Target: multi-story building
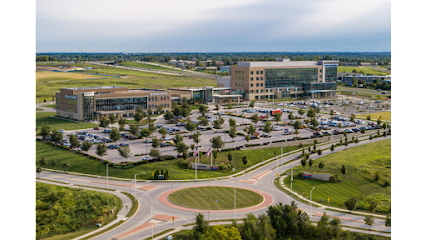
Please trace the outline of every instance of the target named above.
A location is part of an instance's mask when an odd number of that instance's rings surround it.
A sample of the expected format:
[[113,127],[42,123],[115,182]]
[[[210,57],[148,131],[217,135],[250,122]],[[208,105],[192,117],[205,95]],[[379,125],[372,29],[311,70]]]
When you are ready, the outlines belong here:
[[103,116],[113,114],[119,117],[133,116],[134,112],[138,107],[142,107],[143,111],[151,109],[154,113],[159,105],[163,106],[163,111],[170,111],[172,106],[171,99],[171,92],[169,91],[148,89],[128,89],[127,87],[111,86],[104,86],[102,87],[87,87],[65,88],[61,88],[60,92],[56,93],[56,112],[58,116],[66,117],[71,119],[82,120],[90,120],[99,119]]
[[231,66],[231,75],[230,86],[233,92],[243,93],[245,100],[251,100],[293,98],[304,98],[308,97],[313,98],[328,98],[335,97],[337,86],[337,68],[339,61],[330,60],[316,61],[291,61],[288,59],[282,59],[281,61],[271,62],[239,62],[237,66]]

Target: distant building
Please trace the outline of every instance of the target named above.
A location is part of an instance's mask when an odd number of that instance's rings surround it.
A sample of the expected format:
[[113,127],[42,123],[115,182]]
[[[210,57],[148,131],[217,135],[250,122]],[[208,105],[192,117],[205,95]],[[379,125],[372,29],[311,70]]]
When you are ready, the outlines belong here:
[[367,82],[368,83],[372,82],[376,79],[379,81],[387,81],[389,84],[391,80],[391,76],[390,75],[384,76],[380,76],[362,75],[353,75],[351,76],[343,76],[342,82],[348,83],[353,81],[352,80],[353,78],[357,78],[358,80],[362,80]]
[[348,66],[357,67],[358,65],[358,63],[356,62],[341,62],[340,64],[344,66]]

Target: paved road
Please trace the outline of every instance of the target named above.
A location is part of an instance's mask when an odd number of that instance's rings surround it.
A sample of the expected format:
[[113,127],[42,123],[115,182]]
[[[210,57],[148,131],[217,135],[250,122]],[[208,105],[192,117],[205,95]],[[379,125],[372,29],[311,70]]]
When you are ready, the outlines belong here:
[[[391,91],[387,90],[378,91],[373,89],[369,89],[359,88],[358,89],[353,87],[344,87],[338,86],[337,89],[338,90],[346,91],[357,92],[357,91],[361,93],[365,93],[378,95],[382,95],[386,97],[390,95],[391,95]],[[382,92],[386,92],[386,94],[382,94]]]
[[39,111],[42,112],[56,112],[56,109],[54,108],[48,107],[44,107],[44,105],[56,104],[54,103],[56,102],[44,102],[36,104],[36,108],[44,109],[44,111]]
[[[273,197],[273,206],[278,203],[289,204],[293,199],[288,195],[276,188],[273,182],[277,172],[280,174],[293,167],[300,165],[300,161],[296,160],[274,169],[277,165],[277,160],[256,169],[242,176],[221,180],[212,181],[182,182],[175,182],[171,181],[165,182],[157,181],[137,182],[136,196],[141,203],[140,208],[135,217],[118,227],[93,239],[108,239],[120,237],[127,240],[142,239],[151,236],[151,230],[148,221],[151,215],[151,205],[152,207],[152,215],[159,216],[158,214],[170,216],[175,216],[179,218],[175,222],[155,220],[154,224],[153,233],[158,233],[172,227],[176,227],[195,221],[196,212],[189,212],[165,206],[159,202],[158,196],[166,191],[173,191],[173,188],[182,187],[204,185],[220,185],[248,187],[266,192]],[[60,181],[67,181],[73,184],[79,184],[98,187],[105,187],[106,179],[101,179],[88,177],[76,176],[51,172],[43,172],[40,177]],[[369,227],[363,223],[363,216],[361,216],[327,210],[327,214],[341,218],[342,225],[366,229]],[[110,187],[130,192],[134,195],[134,183],[127,181],[115,181],[110,180]],[[375,219],[375,223],[370,229],[381,231],[386,231],[390,234],[371,232],[372,233],[386,236],[390,236],[391,229],[384,226],[384,220],[380,219]],[[234,218],[234,213],[214,213],[213,211],[204,215],[208,220],[224,219],[230,219]],[[318,221],[324,209],[312,207],[312,221]],[[300,153],[295,154],[279,159],[279,163],[285,162],[295,159]],[[301,202],[296,201],[299,208],[309,212],[309,206]],[[251,179],[258,178],[256,184],[243,183],[238,181]],[[256,215],[267,212],[267,208],[263,208],[251,212]],[[243,218],[249,212],[236,212],[235,218]],[[138,190],[139,187],[156,186],[152,189],[147,191]],[[335,152],[341,151],[346,148],[343,146],[335,148]],[[136,231],[131,234],[126,236],[121,236],[131,230]],[[324,150],[322,156],[330,154],[330,150]],[[312,155],[310,159],[315,159],[321,156],[317,155]],[[359,145],[367,144],[371,141],[362,141]],[[320,147],[321,149],[329,147],[330,143]],[[385,138],[376,138],[373,142],[380,141]],[[352,143],[348,148],[356,146]],[[114,181],[115,185],[111,185]],[[141,230],[137,230],[138,226]]]

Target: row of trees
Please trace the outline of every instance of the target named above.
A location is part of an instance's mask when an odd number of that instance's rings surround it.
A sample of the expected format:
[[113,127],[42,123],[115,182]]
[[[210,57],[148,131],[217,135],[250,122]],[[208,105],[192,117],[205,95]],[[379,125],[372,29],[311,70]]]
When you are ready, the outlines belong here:
[[[317,225],[313,225],[307,213],[297,208],[296,202],[292,201],[290,205],[280,203],[275,206],[269,206],[268,210],[266,214],[261,214],[257,217],[250,213],[243,219],[243,224],[238,224],[234,219],[232,225],[224,226],[219,225],[209,226],[209,222],[204,219],[204,215],[200,213],[196,216],[196,224],[191,231],[184,231],[177,233],[174,237],[178,239],[228,239],[259,240],[288,239],[377,239],[376,237],[342,230],[341,220],[336,217],[332,218],[324,212]],[[369,215],[366,224],[371,225],[375,222]]]

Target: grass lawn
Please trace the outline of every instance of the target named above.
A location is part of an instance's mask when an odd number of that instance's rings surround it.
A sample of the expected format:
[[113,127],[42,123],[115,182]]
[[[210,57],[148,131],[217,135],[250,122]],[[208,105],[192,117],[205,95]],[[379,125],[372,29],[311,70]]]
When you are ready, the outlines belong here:
[[216,86],[216,79],[199,78],[180,76],[175,76],[162,74],[150,73],[132,70],[127,70],[111,67],[80,63],[82,64],[68,64],[74,66],[89,67],[93,67],[93,69],[84,71],[93,73],[113,75],[125,75],[126,78],[117,78],[105,79],[89,80],[77,79],[70,81],[46,82],[36,82],[36,97],[42,101],[44,99],[51,99],[62,87],[82,87],[105,86],[121,86],[128,87],[132,89],[143,88],[166,89],[172,87],[183,87],[188,85],[192,87],[203,86]]
[[42,106],[44,107],[55,108],[56,110],[56,104],[51,104],[47,105]]
[[40,108],[36,108],[36,111],[44,111],[44,109]]
[[[167,197],[171,202],[177,205],[195,209],[218,210],[234,209],[234,188],[230,187],[200,187],[196,188],[191,188],[183,189],[172,193]],[[236,188],[236,208],[244,208],[256,205],[262,202],[263,198],[260,194],[244,189]],[[218,201],[216,204],[216,199]]]
[[121,62],[123,63],[119,63],[119,65],[128,67],[132,67],[145,69],[156,70],[166,70],[174,72],[180,72],[179,68],[171,69],[173,68],[168,68],[161,66],[148,64],[144,63],[134,62]]
[[367,114],[357,115],[357,117],[366,118],[369,114],[372,120],[377,120],[381,116],[382,121],[391,121],[391,113],[390,111],[388,112],[383,112]]
[[[83,123],[76,123],[72,121],[69,121],[50,117],[57,115],[53,112],[37,112],[36,115],[36,126],[37,128],[41,127],[42,124],[45,123],[49,124],[52,130],[56,129],[57,130],[62,129],[66,130],[71,129],[80,129],[91,128],[97,126],[98,126],[98,124],[90,123],[89,122]],[[41,131],[38,128],[37,132]]]
[[388,74],[382,71],[374,69],[370,67],[337,67],[337,72],[342,73],[352,73],[353,70],[357,70],[359,73],[363,73],[364,75],[369,74],[373,75],[382,76],[388,75]]
[[89,78],[93,79],[94,78],[114,78],[110,76],[104,76],[88,74],[84,74],[83,72],[62,72],[46,71],[42,71],[38,70],[40,71],[36,71],[36,82],[38,83],[52,81],[76,80],[83,80]]
[[[54,157],[58,164],[57,170],[66,170],[60,166],[62,163],[69,162],[71,166],[67,171],[106,176],[106,171],[105,164],[98,161],[76,153],[47,144],[42,142],[36,141],[36,160],[40,160],[45,155],[49,163],[46,167],[53,169],[55,168],[49,164]],[[139,165],[129,169],[109,168],[109,176],[134,179],[134,174],[145,172],[147,174],[139,174],[137,179],[152,179],[152,172],[159,170],[168,170],[170,178],[170,180],[187,179],[195,179],[195,170],[180,168],[177,163],[178,159],[171,160],[162,161]],[[280,147],[270,148],[250,150],[233,151],[234,159],[232,163],[232,167],[236,168],[235,172],[240,171],[272,157],[274,152],[280,153]],[[199,179],[206,178],[212,178],[225,176],[233,174],[233,170],[223,171],[203,171],[199,170],[197,175]],[[219,153],[216,160],[216,164],[230,165],[227,156],[228,152]],[[201,163],[210,163],[210,157],[208,160],[205,154],[204,156],[200,156]],[[292,147],[286,147],[282,150],[286,152],[298,149],[297,145]],[[242,162],[242,156],[248,155],[249,161],[245,166]],[[194,161],[195,157],[191,157],[186,161]],[[107,150],[110,151],[117,151],[115,150]]]
[[[390,139],[353,148],[326,156],[319,159],[315,160],[311,170],[307,164],[304,170],[301,165],[294,169],[294,176],[304,171],[315,173],[323,173],[338,174],[340,179],[344,181],[336,183],[305,179],[298,178],[294,178],[293,187],[293,191],[303,194],[308,198],[312,187],[316,187],[312,195],[314,201],[324,204],[345,209],[344,201],[355,195],[361,200],[358,203],[357,210],[368,209],[369,204],[367,199],[374,199],[379,202],[376,212],[385,212],[389,209],[391,202],[391,187],[384,187],[383,185],[385,180],[391,181],[391,141]],[[343,163],[347,169],[345,176],[340,172]],[[380,174],[380,179],[377,183],[373,179],[376,172]],[[323,169],[319,169],[318,165],[321,160],[325,165]],[[288,176],[285,180],[286,186],[290,186],[290,179]],[[327,198],[330,198],[330,203],[327,203]]]

